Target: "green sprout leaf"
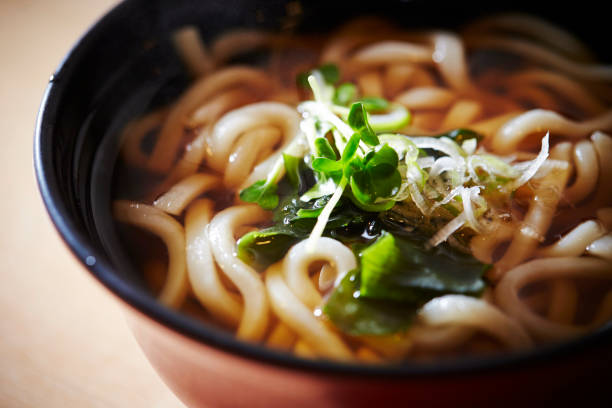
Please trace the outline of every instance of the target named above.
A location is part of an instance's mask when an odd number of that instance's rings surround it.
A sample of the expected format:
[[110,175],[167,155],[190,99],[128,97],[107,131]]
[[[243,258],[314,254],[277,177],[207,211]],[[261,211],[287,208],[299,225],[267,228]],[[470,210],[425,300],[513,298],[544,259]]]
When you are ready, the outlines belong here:
[[327,84],[332,85],[339,81],[340,73],[338,67],[334,64],[324,64],[312,70],[300,73],[297,75],[296,80],[297,85],[303,88],[309,88],[308,76],[312,74],[313,71],[319,71]]
[[342,163],[348,163],[355,155],[359,146],[360,136],[359,134],[355,133],[351,137],[347,143],[342,153],[341,160]]
[[331,173],[340,172],[343,168],[343,164],[339,161],[334,160],[323,157],[318,157],[313,160],[312,165],[313,170],[326,174],[330,175]]
[[401,175],[397,169],[398,165],[398,156],[394,149],[386,144],[378,148],[369,152],[366,156],[363,162],[362,167],[353,173],[350,180],[351,189],[356,200],[363,204],[368,205],[374,204],[377,199],[390,197],[396,194],[401,185]]
[[351,128],[358,133],[363,141],[370,146],[375,146],[379,144],[379,140],[368,121],[366,109],[362,103],[357,102],[352,105],[348,117],[348,123]]
[[357,93],[357,89],[355,85],[351,83],[344,83],[338,86],[334,94],[333,101],[336,104],[342,106],[348,106],[355,98]]
[[246,202],[257,203],[264,209],[268,210],[272,210],[278,206],[279,198],[276,193],[277,185],[273,183],[267,183],[266,180],[260,180],[240,192],[240,199]]
[[387,144],[385,144],[380,147],[368,153],[365,158],[367,166],[371,167],[375,167],[382,164],[386,164],[391,166],[395,168],[398,166],[398,161],[399,161],[397,153],[394,149]]
[[302,159],[297,157],[284,153],[282,155],[286,173],[288,179],[292,187],[299,190],[301,182],[300,181],[299,169],[301,160]]
[[333,160],[336,160],[337,157],[335,152],[327,139],[323,137],[319,137],[314,140],[314,144],[316,156],[325,158]]
[[329,63],[327,64],[323,64],[316,69],[321,72],[326,82],[331,85],[335,84],[340,78],[340,73],[338,67],[334,64]]

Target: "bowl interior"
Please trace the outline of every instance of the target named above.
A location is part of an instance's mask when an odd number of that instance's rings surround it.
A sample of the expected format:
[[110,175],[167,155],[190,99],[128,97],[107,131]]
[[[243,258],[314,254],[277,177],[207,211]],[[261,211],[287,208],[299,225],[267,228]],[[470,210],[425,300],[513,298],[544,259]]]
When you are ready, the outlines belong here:
[[[605,16],[594,7],[584,10],[590,19],[576,18],[574,7],[557,4],[553,9],[538,2],[481,2],[379,1],[375,3],[339,1],[332,4],[321,2],[223,0],[203,2],[189,1],[134,0],[122,3],[96,24],[78,43],[52,77],[39,113],[35,149],[35,162],[40,189],[47,208],[55,224],[73,252],[101,282],[126,302],[153,318],[189,336],[234,353],[287,365],[348,372],[398,374],[448,373],[467,369],[490,368],[501,365],[518,364],[608,341],[612,336],[610,328],[575,342],[517,356],[500,356],[490,359],[473,359],[430,366],[366,367],[343,365],[320,361],[307,361],[237,341],[230,335],[161,306],[149,291],[140,273],[134,268],[126,255],[112,220],[110,209],[113,173],[119,145],[118,134],[129,120],[177,98],[190,82],[190,78],[170,42],[170,32],[185,25],[196,25],[206,41],[232,28],[254,27],[295,32],[327,32],[352,17],[367,14],[379,14],[405,28],[433,27],[452,28],[485,14],[504,11],[524,11],[539,15],[568,28],[590,45],[604,60],[609,61],[610,53],[605,37],[599,34]],[[245,63],[253,56],[245,56]]]

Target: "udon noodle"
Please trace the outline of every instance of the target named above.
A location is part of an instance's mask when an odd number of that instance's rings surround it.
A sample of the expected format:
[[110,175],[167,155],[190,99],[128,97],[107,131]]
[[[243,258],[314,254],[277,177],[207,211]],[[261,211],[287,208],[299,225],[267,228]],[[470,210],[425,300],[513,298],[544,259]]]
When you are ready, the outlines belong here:
[[[612,177],[612,96],[612,66],[597,65],[590,51],[570,34],[537,18],[506,14],[477,21],[458,33],[443,31],[404,32],[383,21],[369,18],[351,21],[328,37],[293,37],[246,30],[229,33],[205,44],[194,27],[185,27],[173,36],[177,51],[195,80],[175,103],[132,121],[123,131],[122,161],[125,169],[147,175],[155,186],[144,192],[120,194],[113,204],[113,213],[125,233],[140,237],[147,248],[134,256],[163,303],[232,330],[240,339],[309,357],[371,362],[424,359],[507,350],[521,350],[554,341],[564,341],[603,327],[612,319],[612,193],[606,181]],[[381,301],[396,319],[411,319],[396,329],[369,320],[368,308],[350,314],[351,299],[340,309],[355,321],[338,323],[328,303],[339,301],[351,280],[362,280],[361,290],[348,293],[349,298],[368,297],[363,285],[368,253],[363,244],[380,246],[391,235],[374,231],[348,240],[329,232],[326,221],[336,210],[330,203],[349,203],[352,217],[367,216],[370,223],[391,214],[418,214],[417,223],[432,226],[424,235],[419,252],[448,247],[484,267],[483,287],[471,292],[443,289],[412,302],[392,296]],[[322,205],[301,211],[316,211],[307,235],[295,239],[280,258],[263,267],[240,255],[237,240],[273,224],[280,204],[261,204],[291,177],[286,155],[300,158],[302,171],[312,175],[316,160],[325,159],[330,167],[342,165],[351,133],[361,134],[356,154],[383,151],[382,144],[393,147],[401,183],[391,192],[381,193],[370,207],[359,204],[360,179],[346,172],[321,184],[323,170],[314,173],[320,189],[327,188]],[[353,101],[367,101],[381,105],[365,112],[381,141],[376,148],[370,147],[364,134],[352,124]],[[448,182],[459,161],[467,166],[460,176],[469,182],[451,185],[438,197],[425,185]],[[265,64],[255,67],[232,63],[242,54],[256,51],[268,56]],[[245,192],[261,180],[275,187],[251,200]],[[332,152],[313,149],[313,131],[332,144]],[[353,99],[344,105],[328,95],[338,97],[342,82]],[[492,190],[476,182],[495,173],[497,182]],[[296,85],[294,78],[305,71],[306,86]],[[423,177],[421,184],[410,182],[414,169]],[[408,157],[412,145],[419,146],[411,163]],[[480,136],[451,140],[450,134]],[[359,304],[374,308],[379,298]],[[449,205],[459,211],[439,215]],[[392,204],[374,212],[371,206]],[[379,192],[377,180],[368,188]],[[375,123],[378,116],[391,122]]]

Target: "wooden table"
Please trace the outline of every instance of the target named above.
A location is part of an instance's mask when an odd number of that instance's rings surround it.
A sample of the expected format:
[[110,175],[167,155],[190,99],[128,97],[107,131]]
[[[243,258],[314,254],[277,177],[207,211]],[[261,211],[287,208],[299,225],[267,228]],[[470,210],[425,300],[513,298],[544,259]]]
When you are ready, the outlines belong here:
[[117,301],[76,262],[52,226],[42,204],[34,179],[32,160],[32,140],[36,113],[49,76],[71,46],[92,23],[114,4],[117,0],[0,0],[0,174],[2,188],[0,202],[0,342],[0,407],[179,407],[183,406],[162,382],[144,357],[128,329]]

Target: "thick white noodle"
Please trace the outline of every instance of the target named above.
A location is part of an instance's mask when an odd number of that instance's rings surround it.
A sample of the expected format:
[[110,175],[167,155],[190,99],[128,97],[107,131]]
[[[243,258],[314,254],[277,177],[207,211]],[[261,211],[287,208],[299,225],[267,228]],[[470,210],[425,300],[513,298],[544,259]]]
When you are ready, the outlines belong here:
[[235,188],[244,183],[257,162],[267,157],[282,137],[281,132],[277,127],[269,126],[261,126],[249,130],[242,135],[235,144],[233,149],[228,159],[224,174],[224,183],[227,188]]
[[432,59],[437,65],[441,75],[447,84],[452,88],[458,91],[464,92],[473,88],[468,72],[468,68],[465,56],[465,52],[462,40],[456,34],[441,31],[430,34],[430,40],[434,48]]
[[211,53],[217,66],[221,65],[235,55],[254,50],[271,44],[274,39],[274,35],[260,30],[243,29],[241,30],[236,30],[225,33],[213,42],[211,49]]
[[208,165],[218,171],[223,171],[227,164],[233,146],[241,135],[251,129],[261,126],[277,126],[281,131],[283,141],[277,150],[255,168],[243,185],[247,185],[259,179],[265,179],[277,159],[299,133],[299,127],[300,117],[296,109],[280,103],[270,102],[261,102],[243,107],[230,112],[223,116],[215,125],[209,141],[210,156]]
[[510,240],[514,234],[516,229],[516,225],[509,223],[498,222],[490,226],[490,227],[486,234],[478,235],[471,239],[470,244],[470,249],[474,257],[484,263],[493,263],[493,254],[496,248],[501,244]]
[[578,303],[578,291],[574,283],[571,279],[561,278],[553,281],[551,287],[550,301],[547,313],[547,318],[552,321],[563,324],[570,324],[575,319]]
[[529,332],[537,338],[544,341],[563,340],[583,334],[598,327],[612,316],[612,309],[608,299],[609,295],[604,298],[597,313],[591,323],[582,325],[572,324],[562,324],[553,322],[531,310],[519,297],[519,290],[530,283],[558,278],[582,278],[608,280],[612,280],[612,263],[601,260],[585,257],[560,257],[533,260],[522,264],[507,272],[496,286],[495,293],[496,302],[508,315],[512,316],[522,323]]
[[573,161],[576,173],[576,178],[573,184],[564,191],[564,199],[571,204],[575,204],[580,202],[586,198],[595,188],[598,182],[598,177],[599,167],[597,153],[593,144],[589,141],[580,141],[574,147]]
[[606,231],[598,222],[591,220],[582,223],[565,235],[557,242],[547,247],[541,248],[536,251],[536,255],[540,257],[558,257],[581,256],[586,250],[589,245],[596,240],[604,235]]
[[423,87],[414,87],[400,94],[395,98],[395,102],[399,103],[410,109],[420,109],[445,108],[451,105],[458,96],[450,89],[434,86],[425,86]]
[[352,353],[339,336],[324,325],[322,321],[317,319],[310,308],[303,304],[286,284],[283,278],[282,266],[278,263],[269,267],[265,273],[265,282],[272,309],[277,317],[290,328],[294,331],[314,350],[316,354],[322,357],[344,360],[352,360]]
[[519,324],[492,305],[480,299],[462,295],[445,295],[431,300],[425,304],[419,312],[419,317],[425,324],[433,326],[445,326],[450,325],[465,326],[480,330],[496,338],[511,349],[523,349],[532,345],[531,339]]
[[259,274],[251,267],[236,257],[236,242],[235,231],[241,226],[261,223],[270,217],[269,213],[254,205],[230,207],[220,212],[213,217],[208,230],[211,247],[215,260],[224,273],[234,284],[242,295],[244,307],[243,313],[237,333],[237,337],[247,340],[256,341],[261,340],[265,334],[268,325],[269,317],[268,302],[263,283]]
[[195,128],[214,124],[222,114],[246,104],[255,102],[258,97],[246,88],[232,88],[226,91],[221,92],[209,99],[195,110],[189,117],[187,125],[191,128]]
[[193,76],[198,77],[208,74],[214,70],[214,64],[205,45],[202,40],[197,27],[193,26],[185,26],[173,33],[172,40],[176,50]]
[[565,73],[584,80],[599,81],[608,81],[612,80],[612,66],[604,65],[598,65],[578,62],[564,56],[556,53],[545,47],[525,40],[512,39],[499,36],[471,36],[466,39],[468,47],[498,49],[515,53],[530,60],[550,66]]
[[186,177],[173,186],[153,203],[154,206],[172,215],[180,215],[182,212],[192,200],[201,194],[212,189],[219,187],[221,183],[218,177],[212,175],[200,173],[196,173]]
[[455,102],[448,111],[441,126],[441,130],[449,130],[463,127],[467,127],[483,113],[483,107],[481,103],[474,100],[462,99]]
[[436,81],[432,74],[424,68],[414,64],[395,64],[386,66],[386,67],[383,79],[383,84],[385,91],[385,95],[393,99],[397,94],[406,89],[413,86],[417,87],[424,86],[436,86]]
[[152,172],[161,173],[166,172],[170,169],[176,158],[185,124],[191,115],[201,104],[220,92],[238,86],[247,86],[254,92],[268,93],[273,87],[273,83],[263,71],[247,67],[233,66],[203,77],[193,84],[180,98],[174,105],[168,115],[160,131],[154,148],[149,158],[148,167]]
[[612,202],[612,191],[606,180],[610,180],[610,175],[612,175],[612,137],[609,135],[600,131],[595,131],[590,138],[597,154],[599,166],[599,177],[600,183],[593,201],[599,205],[610,205]]
[[589,90],[579,82],[573,79],[553,71],[538,69],[530,69],[511,75],[507,80],[507,86],[516,89],[534,89],[533,86],[538,86],[539,88],[553,90],[557,94],[563,96],[567,101],[583,110],[586,114],[595,115],[602,113],[606,109],[606,105],[588,91]]
[[612,233],[608,233],[608,234],[590,243],[586,250],[587,253],[607,260],[612,262]]
[[572,138],[583,138],[587,134],[600,130],[612,129],[612,110],[594,118],[581,122],[577,122],[566,118],[555,112],[541,109],[535,109],[522,114],[511,120],[501,127],[492,139],[492,147],[495,152],[502,154],[508,154],[515,150],[521,141],[530,134],[536,132],[549,132],[554,135],[557,134]]
[[565,164],[565,168],[561,167],[552,170],[541,179],[537,180],[537,185],[535,189],[533,198],[530,202],[528,210],[515,233],[509,246],[503,256],[489,273],[489,277],[494,280],[498,279],[508,270],[514,267],[530,257],[537,248],[540,242],[544,241],[546,233],[551,225],[563,188],[567,181],[569,170],[566,162],[560,162]]
[[364,47],[354,54],[350,63],[368,65],[406,63],[432,63],[432,51],[431,47],[423,45],[397,41],[383,41]]
[[202,304],[215,318],[231,327],[236,327],[239,323],[243,312],[241,303],[226,289],[221,281],[211,252],[208,234],[208,227],[213,211],[213,202],[203,198],[191,204],[187,211],[185,218],[186,250],[187,271],[194,294]]
[[358,267],[353,252],[347,247],[338,241],[327,237],[321,237],[316,241],[314,250],[310,251],[307,247],[308,241],[304,240],[293,246],[283,260],[283,269],[288,285],[297,297],[308,307],[312,309],[321,305],[322,299],[321,295],[314,285],[309,277],[309,266],[316,261],[325,261],[329,262],[336,272],[335,280],[337,285],[347,272]]
[[185,257],[185,238],[183,226],[170,216],[161,210],[149,205],[123,200],[113,201],[113,216],[117,221],[133,225],[146,230],[160,238],[166,246],[168,251],[168,266],[166,279],[158,299],[165,305],[176,308],[182,304],[189,288],[189,283],[187,277]]
[[540,18],[525,14],[515,13],[509,13],[482,19],[468,27],[468,32],[472,33],[485,31],[485,33],[480,33],[481,37],[488,35],[486,31],[499,31],[500,29],[504,31],[524,35],[543,43],[572,58],[578,60],[589,61],[592,57],[588,49],[575,36],[563,29]]
[[380,74],[376,71],[367,71],[359,76],[357,79],[357,83],[360,91],[362,95],[367,95],[370,97],[384,97],[384,91],[382,78]]

